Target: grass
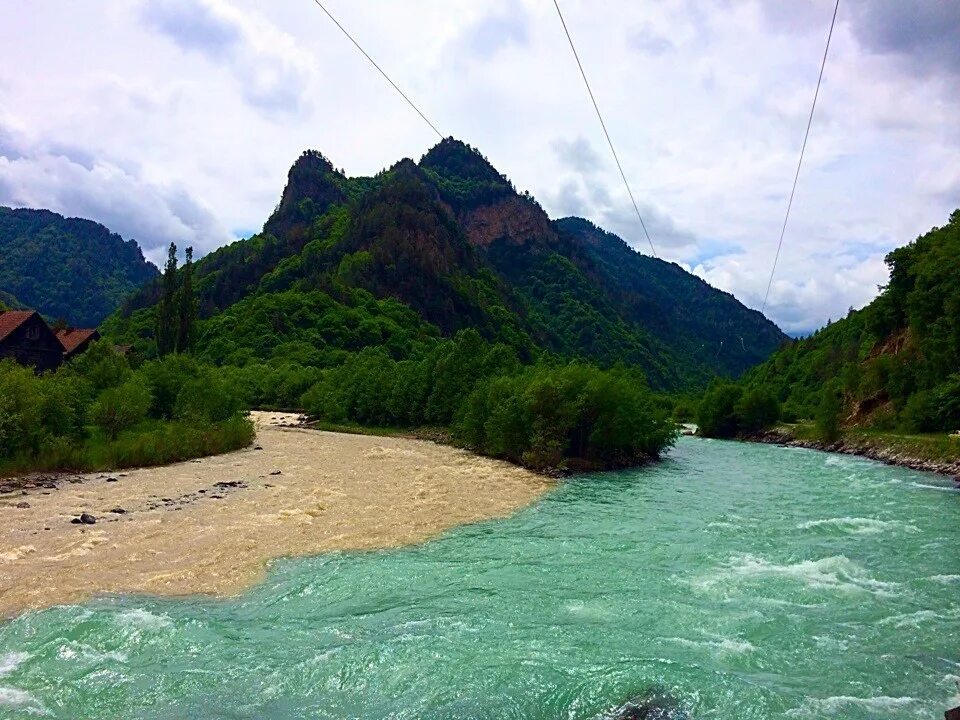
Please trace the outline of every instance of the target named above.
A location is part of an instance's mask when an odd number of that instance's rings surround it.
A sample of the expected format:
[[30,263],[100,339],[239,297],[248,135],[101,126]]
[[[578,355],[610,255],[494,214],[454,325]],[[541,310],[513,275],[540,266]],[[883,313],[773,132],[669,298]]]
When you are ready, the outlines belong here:
[[931,433],[917,434],[911,433],[860,429],[848,431],[844,437],[855,441],[859,440],[877,446],[891,449],[899,453],[922,460],[945,462],[953,462],[960,461],[960,438],[952,437],[945,433]]
[[[915,459],[936,462],[960,462],[960,438],[951,436],[945,433],[912,433],[905,431],[897,431],[855,428],[844,429],[840,440],[853,445],[866,445],[879,449],[886,449]],[[814,441],[818,440],[814,424],[809,421],[778,426],[796,440]]]
[[0,464],[0,477],[35,472],[50,472],[59,471],[86,472],[160,465],[231,451],[248,446],[254,439],[254,427],[246,417],[236,417],[221,423],[201,424],[173,421],[149,421],[122,433],[113,441],[96,432],[84,441],[72,441],[66,438],[57,438],[43,445],[38,453],[15,458]]

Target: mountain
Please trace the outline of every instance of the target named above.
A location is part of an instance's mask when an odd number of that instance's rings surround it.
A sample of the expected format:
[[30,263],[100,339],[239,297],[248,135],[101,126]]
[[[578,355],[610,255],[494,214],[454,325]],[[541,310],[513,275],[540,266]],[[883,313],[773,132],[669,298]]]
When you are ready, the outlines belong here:
[[145,260],[137,243],[132,240],[126,241],[100,224],[80,218],[67,218],[46,210],[0,208],[0,292],[14,297],[23,305],[32,308],[53,319],[63,319],[74,326],[95,326],[118,307],[123,299],[146,282],[158,276],[157,268]]
[[[716,374],[736,375],[770,355],[787,337],[766,318],[673,264],[638,254],[619,238],[579,218],[550,219],[530,194],[521,193],[476,150],[449,137],[428,151],[418,163],[406,158],[374,177],[348,178],[317,151],[305,151],[292,167],[279,204],[258,235],[222,248],[196,262],[194,273],[201,318],[197,351],[211,361],[232,363],[308,356],[312,364],[330,363],[338,352],[372,346],[389,347],[396,358],[426,338],[448,336],[471,327],[488,341],[506,344],[524,361],[547,354],[589,360],[608,367],[618,363],[640,367],[655,388],[677,388],[704,384]],[[111,324],[113,331],[150,353],[151,309],[160,295],[159,282],[137,292]]]
[[944,227],[937,227],[885,256],[891,277],[877,298],[864,308],[820,330],[812,336],[784,347],[761,365],[745,375],[742,388],[770,393],[783,404],[783,419],[819,417],[828,425],[853,426],[889,430],[897,428],[912,432],[956,430],[960,425],[960,210],[956,210]]
[[14,296],[9,293],[0,290],[0,310],[6,309],[13,310],[18,310],[25,309],[24,305],[17,300]]

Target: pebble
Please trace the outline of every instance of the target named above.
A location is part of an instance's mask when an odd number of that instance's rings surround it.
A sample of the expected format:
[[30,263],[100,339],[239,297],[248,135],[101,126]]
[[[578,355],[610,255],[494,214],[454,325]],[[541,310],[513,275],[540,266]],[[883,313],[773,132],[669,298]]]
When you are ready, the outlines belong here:
[[22,501],[17,503],[16,507],[22,509],[26,509],[30,507],[29,503],[25,501]]

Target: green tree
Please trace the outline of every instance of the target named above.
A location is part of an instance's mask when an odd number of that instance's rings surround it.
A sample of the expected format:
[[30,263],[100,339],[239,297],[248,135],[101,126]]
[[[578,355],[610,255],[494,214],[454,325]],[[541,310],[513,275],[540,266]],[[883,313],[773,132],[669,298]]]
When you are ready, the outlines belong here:
[[739,433],[749,433],[759,431],[770,427],[778,421],[780,413],[780,408],[776,397],[770,388],[763,386],[746,390],[735,405],[735,409]]
[[234,386],[218,372],[211,370],[186,381],[179,393],[174,408],[174,416],[179,419],[193,421],[222,422],[239,414],[244,404],[238,389]]
[[842,395],[836,383],[829,383],[822,389],[815,417],[815,430],[819,438],[825,442],[833,442],[839,439],[841,430],[841,418],[843,407]]
[[192,351],[195,339],[195,328],[197,313],[197,305],[193,285],[193,247],[187,247],[185,253],[185,262],[181,272],[180,286],[177,293],[177,316],[178,323],[177,330],[176,351],[180,353],[188,353]]
[[713,383],[702,398],[697,413],[697,423],[699,432],[706,437],[725,438],[734,437],[739,429],[736,407],[741,397],[743,391],[740,387],[729,382],[725,381]]
[[175,244],[171,243],[168,250],[168,256],[162,279],[161,290],[161,296],[157,306],[155,335],[158,353],[161,357],[175,351],[177,346],[177,249]]
[[104,390],[90,407],[90,421],[104,431],[111,440],[116,439],[120,432],[133,427],[145,419],[151,403],[151,393],[141,378],[132,378],[121,385]]

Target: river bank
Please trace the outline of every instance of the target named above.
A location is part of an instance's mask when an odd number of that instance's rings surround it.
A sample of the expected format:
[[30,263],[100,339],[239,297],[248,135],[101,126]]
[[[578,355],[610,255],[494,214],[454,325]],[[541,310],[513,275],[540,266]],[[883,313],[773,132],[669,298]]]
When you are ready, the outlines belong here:
[[864,434],[847,433],[837,441],[827,442],[804,436],[799,426],[779,426],[742,438],[746,441],[812,449],[828,452],[861,456],[890,465],[947,475],[960,482],[960,440],[947,439],[956,445],[956,453],[945,451],[931,440],[920,436],[900,436],[892,434]]
[[372,550],[422,542],[458,525],[507,516],[538,498],[553,485],[548,479],[513,465],[423,440],[332,433],[292,426],[300,419],[292,414],[261,412],[252,414],[258,431],[255,447],[173,465],[124,472],[32,478],[0,496],[0,615],[84,600],[102,593],[207,594],[222,596],[235,595],[260,580],[270,559],[335,550]]

